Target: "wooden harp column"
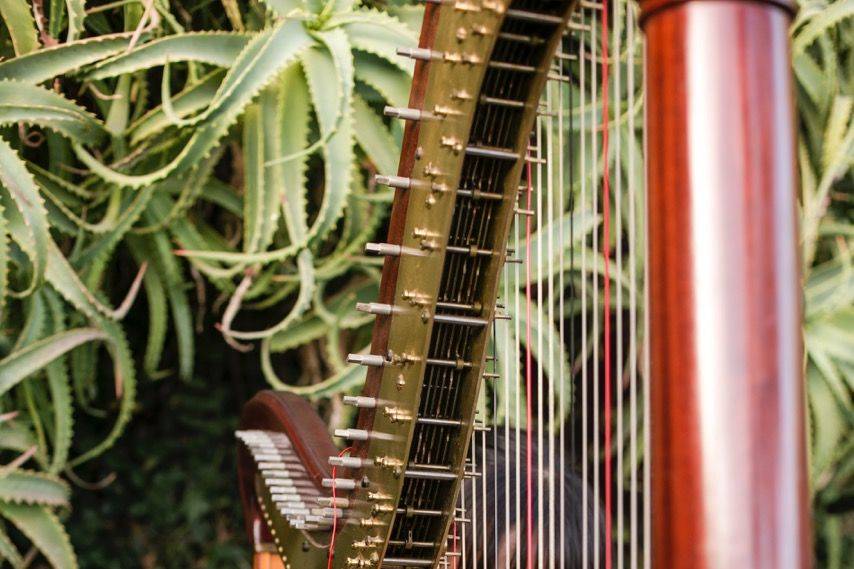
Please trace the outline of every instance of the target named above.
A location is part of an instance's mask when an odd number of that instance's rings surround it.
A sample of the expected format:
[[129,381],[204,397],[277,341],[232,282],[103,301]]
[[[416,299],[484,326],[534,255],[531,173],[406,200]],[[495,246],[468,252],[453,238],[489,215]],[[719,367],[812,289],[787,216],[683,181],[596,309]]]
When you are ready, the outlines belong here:
[[801,297],[796,219],[795,125],[788,36],[794,2],[779,1],[641,0],[641,24],[646,34],[646,107],[651,366],[653,559],[655,568],[784,568],[809,566],[812,553],[809,535],[800,306]]

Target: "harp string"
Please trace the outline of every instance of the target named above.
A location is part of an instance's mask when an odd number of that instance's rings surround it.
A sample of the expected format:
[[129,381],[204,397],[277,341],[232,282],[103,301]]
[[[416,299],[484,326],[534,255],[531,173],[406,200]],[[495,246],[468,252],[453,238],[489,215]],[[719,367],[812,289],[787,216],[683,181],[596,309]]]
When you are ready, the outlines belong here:
[[[630,468],[630,535],[629,539],[630,555],[630,567],[634,569],[638,567],[638,546],[639,536],[638,513],[638,457],[637,434],[638,427],[637,416],[637,310],[636,207],[636,189],[634,181],[635,169],[634,153],[629,149],[627,161],[628,177],[628,191],[627,195],[629,203],[628,222],[629,304],[629,364],[630,400],[629,404],[630,414],[630,447],[629,452]],[[626,6],[627,54],[627,90],[628,112],[628,130],[630,137],[627,143],[631,145],[635,131],[635,36],[634,5],[629,1]]]
[[[512,229],[510,242],[523,263],[503,267],[502,307],[517,317],[493,324],[492,369],[497,379],[483,389],[478,421],[492,424],[491,436],[479,429],[473,435],[467,471],[476,476],[463,489],[460,527],[453,530],[452,567],[495,567],[566,567],[567,514],[581,510],[581,560],[584,567],[649,567],[649,467],[648,454],[648,343],[638,344],[638,333],[648,328],[645,304],[646,277],[638,274],[646,243],[642,238],[643,191],[637,180],[641,164],[634,149],[638,84],[635,61],[639,45],[634,5],[615,2],[610,17],[601,4],[584,2],[574,17],[575,26],[550,71],[559,79],[548,82],[527,154],[517,206],[536,215],[521,217]],[[580,504],[569,499],[563,475],[580,458]],[[600,224],[575,236],[576,215],[600,215]],[[503,481],[503,497],[488,490]],[[569,210],[569,243],[562,221]],[[574,385],[578,385],[580,404],[575,404]],[[576,426],[582,432],[576,446]]]
[[[589,493],[588,426],[588,316],[588,289],[587,250],[586,237],[581,253],[581,340],[582,344],[581,355],[581,381],[582,401],[581,408],[582,418],[581,422],[582,482],[582,546],[582,566],[586,568],[590,566],[589,552],[590,532],[588,512],[590,497]],[[579,36],[579,72],[580,118],[580,162],[581,170],[580,174],[581,186],[580,206],[582,211],[587,211],[587,138],[586,133],[587,113],[585,112],[587,96],[587,58],[584,39]],[[581,19],[582,24],[587,21],[587,8],[582,8]]]
[[[651,530],[652,526],[651,505],[651,432],[650,367],[650,346],[649,341],[650,333],[649,298],[649,264],[644,262],[643,295],[644,308],[643,315],[643,386],[644,408],[643,412],[644,454],[643,468],[644,526],[644,567],[648,569],[652,567],[652,549]],[[643,242],[644,252],[643,259],[649,259],[649,242],[645,238]],[[648,210],[648,194],[644,191],[644,216]],[[644,45],[644,57],[646,49]]]
[[[599,569],[601,562],[599,543],[602,538],[600,530],[600,518],[602,513],[599,504],[601,494],[600,471],[600,414],[599,410],[600,392],[600,347],[599,343],[600,333],[599,323],[601,315],[599,293],[599,274],[595,271],[591,271],[592,289],[592,360],[593,364],[592,377],[593,398],[592,403],[593,414],[592,425],[594,518],[593,523],[594,569]],[[599,170],[598,135],[598,118],[595,111],[599,108],[598,91],[598,71],[596,63],[596,51],[599,21],[597,10],[591,10],[590,67],[591,81],[590,85],[591,107],[594,111],[593,123],[590,127],[590,153],[593,175],[591,184],[592,212],[599,212],[599,195],[596,182]],[[592,233],[592,251],[599,251],[599,232],[595,230]]]
[[[542,137],[542,131],[548,119],[541,115],[537,121],[538,127],[536,131],[536,213],[534,218],[536,225],[537,242],[536,255],[537,260],[536,283],[536,292],[537,298],[536,307],[536,342],[538,358],[536,367],[537,375],[536,379],[537,391],[537,415],[535,420],[537,441],[536,449],[537,465],[536,469],[537,475],[536,501],[537,507],[537,531],[536,538],[537,566],[543,568],[543,553],[545,548],[538,545],[545,544],[544,525],[544,443],[543,430],[544,408],[544,374],[543,365],[548,358],[543,349],[543,313],[542,309],[543,295],[543,237],[542,227],[544,212],[544,203],[542,153],[543,142]],[[551,111],[546,107],[546,116]],[[533,543],[528,547],[534,547]]]
[[[615,236],[614,252],[616,271],[618,278],[623,272],[622,171],[620,165],[622,140],[621,136],[620,107],[622,80],[622,58],[621,43],[622,37],[621,2],[617,1],[613,6],[613,17],[612,44],[610,52],[613,56],[613,93],[615,124],[613,135],[615,160],[614,164]],[[620,541],[625,532],[624,509],[624,428],[623,422],[624,412],[623,387],[624,383],[623,288],[618,279],[616,283],[616,310],[615,315],[616,335],[616,368],[615,372],[616,418],[616,471],[616,511],[617,521],[616,534]],[[618,569],[623,569],[625,561],[623,543],[618,543],[616,548]]]
[[611,221],[610,196],[609,137],[609,51],[608,38],[609,34],[607,1],[603,0],[603,7],[601,21],[601,42],[602,114],[601,119],[602,143],[602,203],[603,231],[601,247],[601,253],[603,257],[603,321],[604,395],[603,399],[604,463],[604,483],[605,505],[604,509],[605,525],[605,569],[612,569],[613,540],[612,535],[612,474],[611,465],[612,447],[611,394],[612,372],[611,346],[610,247],[610,225]]
[[[564,100],[567,92],[571,93],[571,87],[567,87],[562,81],[558,86],[558,127],[557,131],[558,181],[558,199],[561,214],[566,210],[565,192],[566,180],[564,176],[565,160],[564,116],[565,108]],[[566,383],[572,379],[571,375],[567,379],[565,358],[561,355],[559,363],[559,406],[561,413],[559,427],[559,459],[558,463],[559,473],[566,473],[565,448],[565,431],[567,419],[566,408]],[[559,267],[558,284],[559,345],[563,347],[567,345],[565,337],[565,314],[564,310],[565,288],[564,276],[565,226],[560,215],[559,223],[558,248],[560,252],[558,258]],[[559,558],[558,569],[565,569],[565,560],[566,516],[565,485],[561,477],[559,507],[559,529],[558,536]],[[565,59],[561,58],[558,62],[558,68],[561,76],[569,77],[568,67],[565,63]],[[574,212],[569,208],[570,232],[572,235],[572,223]],[[561,41],[561,54],[566,53],[566,40]],[[570,350],[574,349],[570,341]]]
[[[532,470],[533,466],[532,447],[532,412],[533,378],[531,344],[532,340],[531,327],[531,223],[530,216],[526,216],[525,223],[526,276],[525,281],[525,342],[526,346],[525,353],[526,428],[525,432],[526,440],[525,456],[526,466],[525,472],[526,504],[526,569],[533,569],[533,524],[534,520],[533,503],[533,487]],[[526,197],[526,209],[530,210],[532,206],[532,197],[533,191],[531,162],[529,160],[525,166],[527,182]]]

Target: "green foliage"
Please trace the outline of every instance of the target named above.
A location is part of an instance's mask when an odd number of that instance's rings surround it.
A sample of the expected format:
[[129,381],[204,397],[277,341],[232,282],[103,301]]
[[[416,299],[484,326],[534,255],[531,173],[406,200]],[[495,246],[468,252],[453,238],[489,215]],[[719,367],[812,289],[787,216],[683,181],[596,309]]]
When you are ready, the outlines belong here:
[[805,285],[804,298],[807,387],[811,446],[811,482],[814,495],[815,525],[818,558],[823,566],[834,568],[849,566],[854,558],[854,425],[854,273],[851,247],[854,228],[852,221],[854,146],[854,17],[854,2],[847,0],[828,1],[804,1],[793,28],[793,45],[800,132],[799,165],[802,182],[801,221]]
[[[9,522],[0,533],[0,555],[16,566],[35,552],[54,567],[70,568],[77,564],[60,522],[68,507],[68,490],[60,478],[109,449],[124,431],[138,402],[137,368],[150,381],[176,375],[190,382],[198,360],[197,327],[213,316],[225,342],[244,351],[260,340],[261,366],[273,384],[323,397],[354,386],[363,373],[334,354],[312,378],[277,379],[274,359],[294,348],[289,331],[319,325],[320,335],[304,336],[326,352],[366,346],[368,321],[353,311],[355,294],[375,294],[380,269],[374,265],[356,267],[362,247],[382,223],[390,196],[374,192],[371,173],[396,169],[400,128],[387,124],[378,111],[385,102],[398,102],[408,88],[412,67],[395,56],[395,47],[417,43],[417,23],[347,1],[227,1],[219,12],[201,0],[172,5],[163,1],[11,0],[0,7],[0,211],[0,395],[4,414],[0,429],[0,447],[10,460],[0,476],[0,515]],[[125,319],[136,304],[143,305],[145,319],[130,326]],[[75,434],[75,420],[85,413],[85,437]]]

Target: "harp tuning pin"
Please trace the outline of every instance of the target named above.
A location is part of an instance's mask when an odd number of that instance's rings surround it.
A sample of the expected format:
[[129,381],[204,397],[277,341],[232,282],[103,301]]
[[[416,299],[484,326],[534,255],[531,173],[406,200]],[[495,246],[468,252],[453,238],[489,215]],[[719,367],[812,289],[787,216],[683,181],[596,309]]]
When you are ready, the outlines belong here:
[[370,434],[367,430],[359,429],[335,429],[335,436],[348,440],[355,441],[366,441],[370,438]]
[[509,314],[503,313],[496,313],[493,317],[497,320],[511,320],[512,318]]
[[322,480],[322,486],[325,488],[334,488],[337,490],[354,490],[359,484],[358,480],[341,478],[326,478]]
[[373,367],[383,367],[389,363],[386,358],[380,355],[370,354],[351,354],[353,353],[347,355],[347,363],[353,363]]
[[379,303],[356,303],[356,309],[361,312],[375,315],[386,316],[393,314],[395,310],[393,306],[389,304]]
[[330,456],[328,462],[331,466],[338,467],[356,469],[362,468],[366,466],[370,466],[371,462],[370,460],[363,459],[359,457],[339,456]]
[[486,372],[481,375],[485,379],[496,379],[500,378],[500,374],[491,372]]
[[426,113],[419,109],[409,108],[403,108],[390,106],[386,106],[384,109],[385,116],[402,119],[403,120],[418,121],[429,117],[428,113]]
[[445,55],[441,52],[425,48],[400,47],[395,51],[399,56],[411,58],[411,59],[427,61],[439,59],[444,59]]
[[376,408],[378,403],[377,399],[372,397],[358,396],[344,396],[343,403],[347,405],[351,405],[358,408]]
[[375,175],[374,180],[376,184],[402,189],[409,189],[413,183],[410,178],[391,175]]
[[533,210],[518,208],[515,209],[515,214],[518,215],[527,216],[531,217],[535,215],[535,211]]
[[368,518],[364,518],[360,519],[359,524],[364,527],[381,527],[386,525],[386,523],[373,517]]
[[367,243],[365,247],[366,253],[383,256],[400,256],[402,252],[402,248],[400,245],[396,245],[384,243]]
[[350,504],[350,500],[348,498],[336,497],[335,498],[322,496],[323,497],[318,497],[316,501],[318,505],[329,507],[333,507],[345,509],[349,508]]

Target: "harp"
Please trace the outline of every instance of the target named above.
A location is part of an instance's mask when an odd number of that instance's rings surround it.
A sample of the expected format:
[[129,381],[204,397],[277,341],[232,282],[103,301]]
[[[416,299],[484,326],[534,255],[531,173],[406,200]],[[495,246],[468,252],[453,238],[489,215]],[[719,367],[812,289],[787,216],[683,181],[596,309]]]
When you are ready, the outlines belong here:
[[[363,394],[345,399],[359,409],[356,425],[335,433],[347,442],[340,451],[309,404],[290,394],[263,392],[246,405],[240,422],[239,472],[247,526],[260,568],[499,567],[805,567],[811,558],[806,484],[795,191],[793,111],[787,41],[794,4],[787,0],[645,0],[634,4],[555,0],[443,0],[427,2],[419,48],[400,52],[417,61],[409,108],[386,110],[406,122],[399,172],[376,180],[397,189],[386,242],[368,245],[369,252],[385,256],[380,298],[359,308],[377,315],[370,354],[351,354],[350,361],[369,367]],[[643,131],[645,159],[632,144]]]

